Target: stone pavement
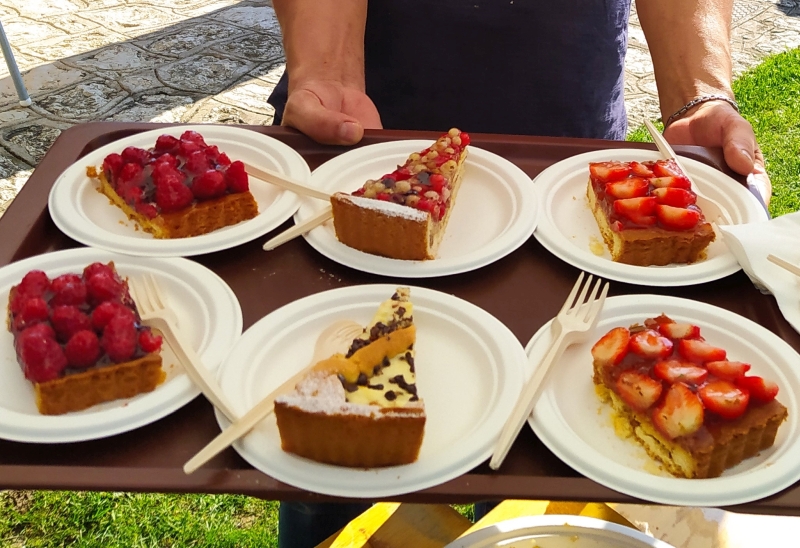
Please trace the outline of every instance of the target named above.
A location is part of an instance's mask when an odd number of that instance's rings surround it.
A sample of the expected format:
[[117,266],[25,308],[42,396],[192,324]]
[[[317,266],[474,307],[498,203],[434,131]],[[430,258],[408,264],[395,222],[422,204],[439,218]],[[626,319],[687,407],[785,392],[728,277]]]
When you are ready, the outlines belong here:
[[[270,2],[254,0],[0,0],[0,19],[9,38],[33,104],[29,108],[20,107],[5,65],[0,63],[0,216],[61,131],[74,124],[97,120],[271,124],[272,112],[265,100],[284,69],[279,28]],[[755,65],[765,56],[800,46],[800,0],[736,0],[733,21],[733,67],[737,74]],[[715,540],[699,544],[692,537],[711,510],[627,506],[619,508],[631,521],[638,521],[678,548],[751,546],[740,532],[738,541],[727,541],[715,532]],[[659,116],[655,82],[644,36],[634,10],[631,17],[629,49],[626,64],[626,99],[631,127]],[[773,531],[800,530],[795,519],[777,518],[767,526]],[[708,524],[723,520],[718,510]]]

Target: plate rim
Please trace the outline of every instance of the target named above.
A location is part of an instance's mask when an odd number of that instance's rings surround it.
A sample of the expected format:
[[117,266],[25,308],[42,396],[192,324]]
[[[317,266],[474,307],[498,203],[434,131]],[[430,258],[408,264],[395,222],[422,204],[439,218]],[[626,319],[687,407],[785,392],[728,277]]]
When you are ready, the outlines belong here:
[[[698,506],[721,507],[752,502],[772,495],[790,486],[800,479],[800,437],[793,441],[787,438],[782,462],[786,465],[792,455],[798,457],[795,467],[785,466],[779,475],[773,474],[776,469],[775,463],[734,475],[703,479],[689,479],[655,475],[645,471],[632,469],[621,464],[629,478],[613,477],[613,465],[605,469],[570,450],[563,434],[555,437],[541,416],[562,416],[549,387],[544,390],[528,423],[539,439],[561,460],[589,479],[617,491],[649,502],[682,506]],[[600,318],[601,323],[610,312],[648,307],[649,313],[658,308],[669,315],[670,307],[694,310],[722,321],[742,323],[741,329],[753,337],[757,332],[759,341],[770,343],[759,345],[772,350],[771,359],[782,363],[776,365],[779,377],[791,376],[800,385],[800,370],[793,371],[789,358],[796,358],[800,363],[800,354],[778,336],[750,319],[723,308],[703,302],[672,296],[648,294],[631,294],[609,297]],[[607,465],[613,464],[606,455],[596,451],[573,430],[569,429],[569,441],[577,441],[582,447]],[[753,479],[764,480],[766,475],[770,487],[756,495],[745,493],[745,488]],[[541,327],[526,344],[526,353],[530,353],[551,324],[552,320]],[[800,415],[800,405],[791,390],[787,396],[789,401],[783,400],[790,412],[790,417]],[[731,492],[722,490],[719,485],[726,486],[742,476],[750,480]],[[691,493],[685,488],[689,485],[705,488],[703,492]],[[649,480],[650,493],[644,493],[640,487],[649,483],[636,480]],[[794,430],[800,428],[794,417]],[[586,382],[590,382],[590,376],[587,372]],[[580,344],[590,344],[591,340]],[[627,441],[635,446],[635,442]]]
[[[25,417],[25,423],[17,426],[9,425],[7,420],[0,420],[0,439],[24,443],[38,443],[53,444],[81,442],[104,438],[134,430],[165,417],[187,404],[200,394],[200,390],[184,374],[171,380],[173,396],[158,393],[159,386],[152,392],[135,396],[141,400],[152,400],[149,406],[142,404],[142,408],[130,410],[130,406],[115,408],[115,412],[94,431],[86,432],[87,428],[97,428],[87,424],[80,424],[64,429],[71,417],[87,418],[87,415],[66,414],[53,416],[28,414],[7,410],[3,414],[11,418]],[[225,319],[230,322],[230,346],[241,336],[243,321],[241,307],[232,290],[224,280],[208,268],[188,259],[177,257],[144,258],[143,263],[133,256],[110,252],[101,248],[81,247],[40,254],[10,263],[0,269],[0,278],[19,278],[32,268],[55,268],[51,263],[60,263],[57,269],[69,269],[98,260],[102,261],[113,260],[116,264],[135,263],[151,271],[162,271],[174,276],[190,274],[205,284],[214,284],[212,293],[217,297],[216,306],[226,308],[222,313],[233,313]],[[211,337],[202,355],[207,359],[208,353],[218,342]],[[219,359],[213,367],[207,365],[212,372],[220,368],[225,352],[219,352]],[[208,304],[204,299],[200,305],[208,309]],[[39,425],[31,425],[31,421],[43,423]],[[125,410],[131,412],[133,416],[126,416]]]
[[53,221],[64,234],[85,245],[127,255],[151,257],[187,257],[224,250],[249,242],[266,234],[290,218],[301,205],[300,195],[284,190],[279,191],[271,207],[277,204],[280,209],[274,216],[261,218],[270,208],[263,210],[257,217],[227,228],[226,232],[213,232],[195,237],[176,239],[139,238],[110,233],[90,220],[83,217],[70,206],[62,206],[70,203],[70,195],[76,200],[85,186],[92,183],[82,174],[95,156],[100,157],[119,150],[131,143],[142,141],[153,142],[157,136],[164,134],[179,135],[185,131],[199,131],[209,143],[217,139],[230,139],[238,135],[243,137],[242,142],[254,148],[267,148],[289,163],[292,178],[305,181],[310,180],[311,171],[305,159],[295,150],[278,139],[243,126],[219,124],[189,124],[167,126],[130,135],[104,145],[79,158],[58,175],[48,194],[48,210]]
[[[301,463],[291,477],[261,461],[244,446],[252,433],[232,445],[239,455],[255,468],[280,481],[308,491],[326,495],[353,498],[380,498],[400,495],[435,486],[460,476],[482,463],[489,457],[502,424],[498,423],[495,429],[491,421],[504,421],[516,401],[524,377],[527,360],[521,343],[501,321],[483,309],[461,298],[436,290],[405,284],[376,283],[340,287],[313,294],[288,304],[263,317],[245,332],[220,367],[217,374],[223,391],[229,397],[234,397],[224,379],[226,374],[246,372],[245,366],[236,367],[230,364],[243,363],[241,356],[252,356],[253,349],[247,348],[259,341],[263,346],[262,332],[277,322],[283,322],[284,330],[302,328],[303,321],[284,322],[287,319],[311,309],[321,311],[314,318],[323,317],[333,321],[347,313],[348,305],[343,303],[354,301],[357,305],[367,299],[376,306],[400,286],[409,287],[415,307],[434,307],[438,303],[444,303],[447,307],[471,312],[471,324],[482,328],[485,339],[495,347],[494,359],[497,369],[510,378],[498,382],[492,398],[498,402],[470,432],[480,431],[484,437],[471,456],[459,452],[454,455],[455,466],[435,466],[433,472],[421,467],[429,464],[421,458],[413,464],[374,469],[357,469],[317,463],[289,454],[285,458]],[[314,481],[303,477],[303,470],[309,477],[314,470],[337,471],[344,472],[349,477],[362,478],[359,485],[330,485],[331,479],[321,489]],[[218,410],[215,414],[222,430],[231,424]],[[423,400],[432,400],[431,396],[423,394]],[[416,468],[423,468],[415,477]],[[441,469],[450,469],[444,476]],[[331,477],[343,474],[326,474]],[[456,319],[459,324],[465,321]]]
[[[587,164],[586,170],[588,175],[588,162],[618,159],[625,156],[634,159],[663,159],[659,152],[646,149],[622,148],[593,150],[568,157],[549,166],[533,179],[540,196],[541,207],[544,211],[533,235],[541,245],[561,260],[586,271],[613,280],[643,286],[672,287],[695,285],[720,279],[738,272],[742,268],[729,250],[723,257],[728,258],[713,270],[703,272],[703,262],[671,267],[643,267],[618,263],[593,255],[589,249],[572,248],[560,245],[564,235],[550,222],[547,195],[553,185],[559,181],[553,176],[571,164],[583,162]],[[713,178],[715,187],[722,186],[736,196],[742,207],[742,213],[748,215],[745,224],[769,219],[767,214],[746,188],[717,169],[692,158],[679,155],[686,168],[696,176]],[[724,243],[719,233],[717,240]],[[587,206],[586,213],[590,214]]]
[[[368,254],[348,247],[334,239],[330,246],[325,240],[319,241],[319,226],[303,235],[307,242],[322,255],[345,266],[368,273],[385,276],[401,276],[409,278],[426,278],[450,275],[473,271],[498,261],[517,250],[533,235],[541,215],[540,200],[530,177],[519,166],[497,154],[471,144],[466,163],[477,161],[484,162],[493,161],[503,165],[510,176],[505,183],[524,199],[513,207],[518,211],[515,221],[488,244],[492,253],[474,252],[447,260],[410,261],[387,258]],[[363,161],[368,159],[361,156],[380,153],[396,153],[399,164],[403,163],[411,151],[430,145],[432,141],[424,139],[403,139],[372,144],[354,149],[334,157],[317,167],[311,174],[312,185],[325,189],[325,184],[316,184],[315,179],[326,179],[328,171],[337,171],[341,164],[354,157]],[[321,209],[320,201],[305,199],[294,215],[295,224],[301,222]],[[364,181],[358,181],[356,185],[361,186]]]

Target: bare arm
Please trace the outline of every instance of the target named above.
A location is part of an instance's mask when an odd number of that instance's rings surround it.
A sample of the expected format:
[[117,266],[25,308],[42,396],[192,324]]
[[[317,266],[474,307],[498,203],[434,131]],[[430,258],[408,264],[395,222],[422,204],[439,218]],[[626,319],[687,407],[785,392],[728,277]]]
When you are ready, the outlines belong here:
[[364,127],[380,127],[380,119],[374,106],[365,94],[364,71],[364,31],[366,19],[367,0],[274,0],[273,5],[281,26],[289,76],[289,97],[284,115],[284,124],[295,127],[320,142],[350,144],[361,139]]

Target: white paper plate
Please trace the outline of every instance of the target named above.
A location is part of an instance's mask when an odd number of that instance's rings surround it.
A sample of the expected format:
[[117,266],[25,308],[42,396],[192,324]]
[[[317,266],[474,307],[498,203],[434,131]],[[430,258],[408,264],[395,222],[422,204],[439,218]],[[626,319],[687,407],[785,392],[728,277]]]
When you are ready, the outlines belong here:
[[[436,259],[425,261],[403,261],[364,253],[344,245],[337,240],[331,221],[307,233],[305,237],[312,246],[328,258],[361,271],[382,275],[418,278],[448,275],[474,270],[500,259],[521,246],[532,234],[538,218],[538,202],[530,178],[516,165],[493,153],[470,146],[461,187]],[[355,149],[329,160],[312,173],[312,185],[332,193],[336,191],[351,192],[362,186],[365,181],[392,171],[405,162],[409,154],[429,146],[432,142],[424,140],[386,142]],[[305,199],[295,216],[297,224],[312,216],[327,204],[321,200]]]
[[[487,459],[504,422],[519,394],[527,358],[519,341],[503,324],[482,309],[453,296],[423,288],[411,287],[411,293],[417,330],[416,355],[417,385],[427,411],[425,434],[418,461],[408,465],[374,469],[355,469],[322,464],[282,451],[274,414],[265,420],[233,447],[254,467],[283,482],[307,490],[329,495],[347,497],[381,498],[424,489],[447,481],[468,471]],[[275,387],[308,364],[317,335],[334,320],[351,319],[364,325],[370,321],[379,303],[389,298],[396,289],[395,285],[366,285],[331,290],[298,300],[268,315],[248,329],[225,360],[218,374],[223,391],[239,413],[244,413]],[[221,427],[231,424],[217,413]]]
[[265,234],[290,218],[300,205],[300,199],[297,195],[250,177],[250,190],[258,204],[259,213],[255,218],[199,236],[176,239],[158,239],[141,230],[102,194],[96,190],[97,184],[86,176],[86,166],[101,166],[105,157],[112,152],[121,152],[126,146],[153,147],[159,135],[168,134],[178,137],[185,131],[194,130],[200,133],[208,144],[217,146],[231,158],[278,171],[301,181],[308,181],[310,170],[304,159],[294,150],[280,141],[254,131],[232,126],[194,125],[162,128],[137,134],[111,143],[91,152],[64,171],[51,189],[48,206],[55,224],[68,236],[84,244],[126,254],[158,257],[189,256],[217,251],[245,243]]
[[[43,270],[51,277],[70,272],[80,273],[89,263],[113,261],[122,276],[131,277],[152,272],[169,297],[170,306],[177,314],[180,326],[207,367],[214,372],[242,332],[242,313],[237,299],[227,284],[210,270],[189,260],[177,258],[142,259],[89,248],[80,248],[40,255],[0,268],[0,303],[7,304],[10,288],[18,283],[27,272],[33,269]],[[200,392],[188,379],[166,345],[162,354],[167,379],[152,392],[127,399],[104,403],[82,411],[56,416],[40,415],[35,405],[33,385],[25,379],[16,357],[11,333],[4,329],[0,332],[0,438],[24,442],[47,443],[72,442],[94,439],[132,430],[166,416],[190,401]]]
[[[702,283],[718,279],[737,272],[740,268],[733,254],[729,252],[720,234],[708,248],[706,259],[693,264],[643,267],[612,262],[586,198],[586,190],[589,176],[588,163],[613,160],[628,161],[660,160],[660,154],[654,151],[627,149],[612,149],[595,151],[574,156],[557,163],[544,170],[533,180],[542,204],[543,213],[534,235],[540,243],[555,255],[572,265],[605,278],[634,284],[656,286],[682,286]],[[735,223],[747,223],[767,220],[767,214],[755,198],[746,188],[716,169],[695,160],[681,157],[682,162],[703,194],[716,201],[729,212]],[[592,248],[603,250],[603,255],[594,255]]]
[[[627,295],[607,299],[598,324],[585,343],[571,346],[553,367],[547,384],[529,422],[536,434],[551,451],[576,470],[599,483],[623,493],[657,503],[694,506],[721,506],[746,503],[766,497],[790,486],[800,479],[800,406],[797,399],[800,392],[800,355],[778,336],[742,316],[708,304],[673,297],[650,295]],[[664,313],[675,320],[700,325],[702,336],[712,344],[727,349],[729,358],[752,364],[751,373],[775,381],[780,387],[778,398],[788,409],[789,417],[780,427],[774,446],[724,472],[721,477],[708,479],[680,479],[662,471],[635,441],[618,438],[615,434],[609,406],[600,402],[594,391],[590,350],[594,343],[613,327],[630,325]],[[533,337],[527,347],[532,363],[539,363],[551,341],[548,322]]]
[[548,514],[536,516],[525,516],[500,522],[473,532],[449,544],[444,548],[630,548],[675,548],[670,545],[631,528],[595,518],[581,516]]

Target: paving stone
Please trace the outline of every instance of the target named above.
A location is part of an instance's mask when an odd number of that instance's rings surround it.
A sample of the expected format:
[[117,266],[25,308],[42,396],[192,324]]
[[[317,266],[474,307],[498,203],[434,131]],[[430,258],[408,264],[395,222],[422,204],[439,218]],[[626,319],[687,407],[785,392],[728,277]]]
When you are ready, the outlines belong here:
[[86,80],[76,85],[61,91],[40,98],[32,107],[43,115],[62,120],[77,122],[86,122],[101,119],[128,95],[116,82],[98,79]]
[[224,40],[242,34],[242,30],[235,26],[209,21],[201,21],[193,25],[183,25],[179,28],[154,39],[141,41],[141,47],[151,52],[176,58],[183,57],[209,47],[215,42]]
[[274,110],[265,103],[265,114],[257,114],[239,107],[222,103],[213,98],[209,98],[198,103],[195,108],[188,112],[183,122],[202,123],[240,124],[257,125],[272,125]]
[[176,89],[209,94],[219,93],[225,89],[233,82],[253,68],[256,63],[206,54],[202,54],[167,64],[157,69],[157,75],[165,84]]
[[28,0],[17,3],[20,15],[34,19],[38,17],[42,18],[54,15],[63,15],[78,12],[85,4],[79,1],[75,2],[70,0]]
[[282,44],[279,39],[263,34],[252,34],[249,36],[241,37],[219,44],[213,45],[210,49],[223,55],[228,55],[250,60],[261,61],[278,61],[285,62]]
[[111,121],[126,122],[143,121],[173,123],[181,122],[184,115],[200,97],[189,95],[179,94],[172,90],[164,91],[155,91],[151,91],[128,98],[121,102],[106,119]]
[[236,107],[250,111],[254,113],[271,116],[274,110],[267,102],[267,99],[274,89],[274,85],[270,85],[265,81],[258,79],[253,79],[237,85],[215,96],[216,100],[232,107]]
[[166,9],[159,8],[143,3],[139,4],[115,6],[103,9],[91,10],[82,13],[84,17],[102,24],[105,28],[116,31],[129,37],[141,36],[156,29],[162,29],[168,25],[175,24],[182,20],[179,16]]
[[33,166],[38,164],[52,145],[55,140],[67,126],[46,120],[5,128],[0,133],[0,139],[4,145]]
[[15,47],[20,47],[29,44],[66,36],[68,34],[63,30],[59,29],[50,24],[34,20],[20,18],[3,22],[3,27],[10,43],[14,44]]
[[69,64],[79,68],[92,71],[105,70],[111,70],[120,72],[135,71],[145,67],[151,67],[164,62],[164,58],[147,52],[129,43],[118,43],[84,54],[77,55],[69,60]]
[[19,48],[23,52],[48,60],[60,60],[68,64],[73,57],[87,52],[96,50],[125,41],[126,36],[98,26],[98,28],[79,34],[70,35],[66,38],[55,39]]

